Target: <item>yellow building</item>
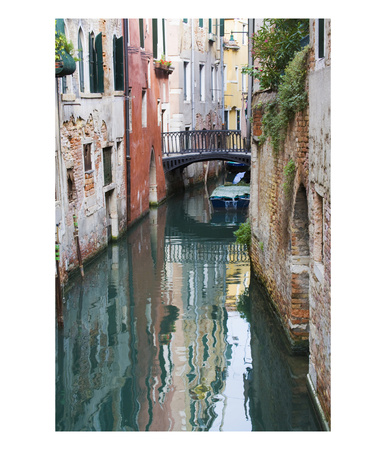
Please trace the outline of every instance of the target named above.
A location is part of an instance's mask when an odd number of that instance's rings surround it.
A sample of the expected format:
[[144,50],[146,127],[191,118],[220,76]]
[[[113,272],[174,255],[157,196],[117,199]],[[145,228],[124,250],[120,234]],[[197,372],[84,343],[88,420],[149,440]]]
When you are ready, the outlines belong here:
[[224,24],[224,123],[226,128],[234,130],[242,130],[242,119],[245,125],[245,115],[248,87],[248,76],[242,73],[242,67],[248,65],[248,19],[225,19]]

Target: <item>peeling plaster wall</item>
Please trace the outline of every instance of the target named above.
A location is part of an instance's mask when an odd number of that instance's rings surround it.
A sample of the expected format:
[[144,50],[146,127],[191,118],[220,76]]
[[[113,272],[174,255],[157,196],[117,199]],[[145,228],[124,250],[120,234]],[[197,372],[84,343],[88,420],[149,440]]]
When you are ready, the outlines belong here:
[[[121,20],[90,19],[65,19],[67,37],[77,46],[79,29],[83,32],[84,75],[85,85],[84,92],[80,91],[79,76],[79,62],[73,75],[66,77],[67,91],[63,93],[63,79],[58,80],[59,99],[58,108],[60,133],[60,141],[57,145],[56,155],[58,166],[56,196],[57,222],[59,226],[61,283],[65,282],[70,272],[78,266],[78,259],[74,236],[73,213],[77,219],[80,245],[83,263],[107,245],[109,229],[115,238],[126,229],[126,197],[124,151],[124,135],[123,92],[114,91],[113,66],[113,35],[120,37],[122,33]],[[91,31],[96,35],[102,32],[102,39],[104,70],[104,92],[100,94],[90,93],[89,75],[88,36]],[[111,147],[112,183],[105,186],[103,160],[103,149],[107,147]],[[91,147],[91,171],[85,171],[84,148],[89,143]],[[68,178],[70,170],[73,180],[72,199],[70,196]]]

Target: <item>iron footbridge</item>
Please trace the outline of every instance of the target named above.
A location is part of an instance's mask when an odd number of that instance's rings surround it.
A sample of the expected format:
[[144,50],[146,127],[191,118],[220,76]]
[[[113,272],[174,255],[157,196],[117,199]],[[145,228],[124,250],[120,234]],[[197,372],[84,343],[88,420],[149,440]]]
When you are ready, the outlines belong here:
[[223,160],[237,162],[250,166],[250,149],[246,148],[246,139],[242,138],[240,130],[193,130],[191,131],[183,131],[162,133],[163,168],[166,173],[175,169],[185,167],[194,162],[213,160]]

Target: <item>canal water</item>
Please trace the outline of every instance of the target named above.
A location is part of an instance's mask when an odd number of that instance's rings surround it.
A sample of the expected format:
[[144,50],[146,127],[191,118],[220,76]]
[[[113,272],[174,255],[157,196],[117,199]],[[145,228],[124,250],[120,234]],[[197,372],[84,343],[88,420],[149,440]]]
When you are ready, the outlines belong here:
[[289,354],[283,342],[279,328],[265,298],[250,271],[250,262],[245,248],[235,243],[234,232],[246,218],[245,213],[228,211],[221,213],[211,211],[207,190],[200,190],[173,197],[159,208],[153,210],[116,243],[111,244],[106,251],[86,267],[84,280],[77,276],[71,279],[64,293],[64,327],[56,332],[56,431],[300,431],[320,430],[307,393],[306,382],[308,358]]

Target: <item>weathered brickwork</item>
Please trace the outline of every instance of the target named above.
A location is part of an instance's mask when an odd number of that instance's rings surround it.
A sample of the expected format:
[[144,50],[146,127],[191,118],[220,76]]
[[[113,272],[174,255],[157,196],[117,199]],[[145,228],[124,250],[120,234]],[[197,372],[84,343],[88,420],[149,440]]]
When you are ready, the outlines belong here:
[[[253,93],[253,143],[251,151],[251,191],[250,218],[252,230],[252,239],[250,252],[253,269],[259,281],[266,289],[293,351],[305,351],[309,353],[309,370],[308,379],[321,407],[323,420],[331,427],[331,396],[330,392],[331,364],[331,319],[330,315],[331,293],[331,211],[330,180],[330,100],[331,28],[329,19],[324,21],[325,44],[323,57],[318,57],[316,52],[319,21],[311,20],[309,66],[307,85],[309,104],[306,110],[296,115],[289,125],[283,148],[275,155],[268,140],[263,145],[257,142],[262,133],[261,123],[265,104],[276,95],[269,91]],[[284,168],[291,159],[295,164],[295,174],[290,195],[286,196],[283,187],[285,181]]]

